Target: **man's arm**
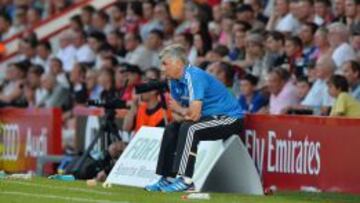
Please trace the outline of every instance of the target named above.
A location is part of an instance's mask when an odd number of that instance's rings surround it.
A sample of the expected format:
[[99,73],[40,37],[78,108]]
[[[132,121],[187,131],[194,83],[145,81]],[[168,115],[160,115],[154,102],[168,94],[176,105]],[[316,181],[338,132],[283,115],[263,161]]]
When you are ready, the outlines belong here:
[[181,121],[182,120],[186,120],[197,121],[199,120],[201,116],[202,102],[197,100],[192,101],[189,106],[188,108],[184,107],[183,107],[179,104],[172,98],[171,98],[169,103],[169,107],[170,109],[173,113],[175,120]]

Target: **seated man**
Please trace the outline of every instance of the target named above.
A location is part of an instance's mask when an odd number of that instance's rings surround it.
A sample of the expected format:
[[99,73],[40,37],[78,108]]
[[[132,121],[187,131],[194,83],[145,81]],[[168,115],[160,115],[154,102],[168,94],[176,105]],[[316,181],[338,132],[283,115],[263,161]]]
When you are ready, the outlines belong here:
[[[241,109],[237,101],[220,81],[199,68],[191,65],[188,62],[185,49],[179,45],[171,45],[163,50],[160,54],[160,59],[162,68],[170,82],[170,89],[171,97],[169,106],[173,113],[176,121],[168,125],[165,129],[161,145],[156,172],[161,176],[160,180],[155,184],[147,186],[145,189],[149,191],[177,192],[190,190],[194,188],[194,184],[192,179],[197,152],[197,148],[200,141],[205,140],[211,140],[226,139],[232,135],[241,133],[243,126]],[[176,175],[181,175],[175,180]]]

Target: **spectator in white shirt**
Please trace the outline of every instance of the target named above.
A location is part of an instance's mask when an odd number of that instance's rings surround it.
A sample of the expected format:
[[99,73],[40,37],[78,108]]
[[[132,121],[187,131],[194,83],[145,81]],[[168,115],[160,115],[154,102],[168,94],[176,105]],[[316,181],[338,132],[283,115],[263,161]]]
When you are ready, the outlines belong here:
[[86,42],[86,33],[81,31],[75,33],[74,44],[76,50],[75,57],[77,62],[81,63],[92,64],[94,63],[96,58],[95,53],[91,50],[89,46]]
[[51,58],[53,58],[51,50],[52,50],[51,45],[48,41],[43,41],[45,42],[41,42],[37,45],[36,50],[37,56],[35,57],[34,64],[36,64],[42,66],[45,72],[48,73],[50,70],[50,64]]
[[[317,78],[315,82],[307,95],[301,104],[304,106],[310,107],[315,109],[316,110],[320,110],[320,108],[325,107],[331,107],[333,102],[333,98],[329,95],[328,91],[327,82],[331,77],[334,74],[335,66],[332,60],[329,56],[324,56],[320,58],[319,58],[316,64],[316,72],[317,72],[316,76]],[[319,114],[321,112],[315,112],[315,114]]]
[[154,2],[150,1],[147,1],[142,4],[142,6],[144,18],[148,21],[140,27],[140,34],[143,41],[144,41],[147,39],[150,32],[155,29],[160,30],[164,29],[163,28],[163,26],[161,22],[162,12],[167,12],[160,6],[156,6]]
[[72,32],[64,32],[60,38],[60,47],[56,55],[56,57],[60,59],[62,61],[64,70],[66,72],[70,72],[75,62],[76,50],[72,43],[73,43],[74,36]]
[[139,66],[142,70],[144,70],[150,67],[153,62],[153,56],[152,58],[153,53],[147,48],[145,46],[141,45],[141,39],[139,35],[136,35],[132,33],[127,33],[125,37],[125,48],[127,51],[127,53],[125,57],[125,61],[130,64]]
[[295,33],[299,30],[300,25],[298,21],[290,11],[289,7],[290,5],[289,0],[276,0],[275,3],[275,7],[269,19],[266,29],[272,31],[270,30],[275,30],[280,32],[289,33]]
[[336,67],[338,71],[343,64],[343,63],[349,60],[353,60],[356,56],[354,51],[352,47],[350,45],[348,41],[349,37],[349,32],[347,28],[344,24],[337,22],[328,26],[329,33],[328,34],[328,40],[330,43],[331,48],[334,50],[332,54],[332,59],[334,62],[336,66]]

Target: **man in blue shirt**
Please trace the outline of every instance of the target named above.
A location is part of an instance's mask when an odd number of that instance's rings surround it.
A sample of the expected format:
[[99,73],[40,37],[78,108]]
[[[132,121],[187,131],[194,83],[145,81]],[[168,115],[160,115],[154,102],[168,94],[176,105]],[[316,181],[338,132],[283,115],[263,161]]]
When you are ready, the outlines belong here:
[[[161,67],[169,81],[170,85],[171,98],[169,104],[171,110],[176,121],[168,125],[165,129],[158,160],[156,173],[163,176],[158,182],[145,188],[146,190],[151,191],[178,192],[194,189],[194,185],[192,179],[197,152],[197,146],[200,141],[205,140],[212,140],[225,139],[232,135],[241,133],[243,127],[242,116],[242,112],[237,100],[233,97],[222,83],[201,69],[191,65],[188,62],[185,49],[179,45],[172,45],[167,47],[160,53]],[[181,175],[178,179],[173,179],[177,175]]]

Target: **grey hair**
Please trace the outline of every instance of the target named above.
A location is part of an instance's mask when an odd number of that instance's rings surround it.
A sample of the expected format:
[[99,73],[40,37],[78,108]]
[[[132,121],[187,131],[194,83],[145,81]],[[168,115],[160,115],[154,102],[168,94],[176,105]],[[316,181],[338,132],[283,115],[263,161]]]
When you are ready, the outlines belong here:
[[346,25],[340,22],[336,22],[334,23],[333,23],[328,26],[328,30],[330,31],[332,30],[339,34],[344,41],[347,41],[348,38],[350,33],[349,32],[349,31]]
[[181,60],[184,64],[188,64],[189,62],[187,57],[186,50],[182,45],[178,44],[173,44],[166,47],[161,51],[159,55],[160,61],[162,61],[166,58],[169,58]]

